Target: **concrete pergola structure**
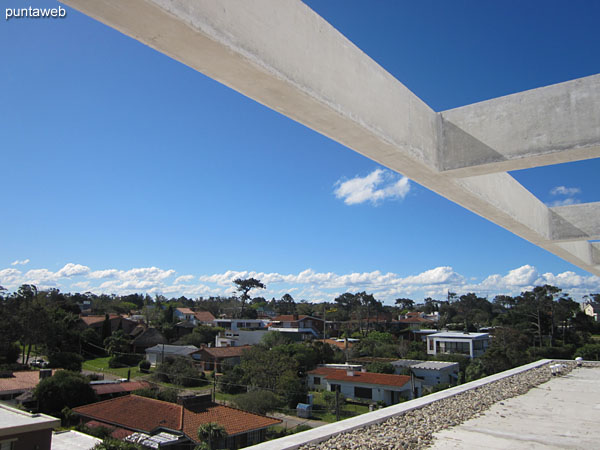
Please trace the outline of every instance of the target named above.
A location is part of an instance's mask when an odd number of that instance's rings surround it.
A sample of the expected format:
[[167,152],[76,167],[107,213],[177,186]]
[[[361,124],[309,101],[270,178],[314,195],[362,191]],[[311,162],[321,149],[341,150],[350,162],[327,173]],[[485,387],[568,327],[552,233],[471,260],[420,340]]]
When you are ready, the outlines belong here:
[[61,0],[66,4],[187,65],[247,96],[393,170],[544,249],[600,277],[600,242],[590,242],[600,239],[600,202],[549,208],[514,179],[507,171],[600,157],[600,74],[498,98],[442,112],[435,112],[322,18],[299,0]]

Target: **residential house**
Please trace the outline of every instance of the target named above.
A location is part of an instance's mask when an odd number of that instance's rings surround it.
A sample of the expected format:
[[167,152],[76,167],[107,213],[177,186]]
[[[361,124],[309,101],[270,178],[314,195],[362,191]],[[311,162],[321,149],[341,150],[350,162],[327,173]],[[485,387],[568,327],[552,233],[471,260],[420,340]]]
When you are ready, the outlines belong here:
[[33,414],[4,405],[0,403],[0,449],[5,450],[51,450],[52,446],[52,430],[62,425],[60,419],[42,414]]
[[159,330],[153,327],[145,328],[133,338],[130,345],[133,353],[143,353],[147,349],[155,346],[161,344],[165,344],[169,341],[162,335]]
[[5,401],[9,401],[15,399],[24,393],[32,391],[37,385],[41,379],[51,376],[53,374],[53,370],[49,369],[43,369],[39,371],[23,371],[7,372],[0,374],[0,400]]
[[237,319],[222,318],[216,319],[213,322],[215,326],[221,327],[227,330],[235,331],[242,330],[255,330],[266,329],[266,325],[267,321],[263,319]]
[[599,321],[600,311],[600,303],[591,301],[588,301],[581,304],[581,308],[584,313],[589,316],[590,316],[597,322]]
[[422,385],[420,381],[411,376],[373,373],[362,371],[341,369],[325,367],[320,367],[307,373],[309,389],[335,391],[337,390],[346,397],[354,400],[374,402],[382,402],[387,405],[395,404],[404,399],[412,399],[421,396]]
[[148,447],[159,448],[159,443],[167,443],[170,450],[187,450],[200,442],[196,432],[201,425],[212,422],[223,426],[227,434],[226,438],[215,444],[214,448],[236,449],[264,441],[266,428],[280,423],[282,421],[213,403],[210,393],[205,395],[179,396],[177,404],[149,398],[132,395],[78,407],[73,410],[89,428],[101,426],[109,429],[112,435],[129,442],[148,442]]
[[186,357],[191,358],[191,355],[198,350],[198,347],[191,345],[184,345],[186,346],[176,345],[159,344],[152,347],[146,348],[145,352],[146,354],[146,359],[154,366],[164,361],[168,357]]
[[391,362],[395,370],[395,374],[405,374],[412,373],[426,386],[435,386],[441,384],[449,384],[453,385],[457,383],[459,370],[459,363],[453,362],[433,361],[411,360],[404,359]]
[[207,311],[198,311],[194,313],[194,323],[197,325],[202,325],[213,326],[214,324],[215,318],[213,314],[211,312]]
[[310,316],[293,314],[295,315],[281,315],[273,318],[269,326],[269,331],[277,331],[283,333],[296,340],[303,340],[311,338],[319,338],[323,335],[324,323],[322,319]]
[[80,315],[80,326],[83,328],[90,328],[96,331],[99,336],[102,336],[102,331],[105,319],[108,317],[112,333],[120,329],[126,334],[130,334],[133,329],[138,325],[138,323],[128,318],[115,314],[111,314],[107,315]]
[[125,382],[109,380],[103,380],[99,381],[91,381],[90,385],[95,392],[97,397],[100,401],[125,395],[128,395],[137,390],[150,388],[151,386],[148,382],[142,381],[127,381]]
[[219,333],[215,338],[215,347],[227,347],[242,346],[255,345],[259,343],[264,335],[269,331],[264,329],[262,330],[236,330],[238,331],[226,330]]
[[187,321],[194,322],[195,318],[195,312],[189,308],[179,307],[174,309],[174,316],[180,321]]
[[456,353],[466,355],[472,358],[481,356],[488,349],[490,342],[490,337],[489,333],[448,332],[440,332],[427,335],[427,353],[431,355],[450,353]]
[[252,346],[236,346],[234,347],[203,347],[192,353],[192,358],[200,370],[207,371],[214,371],[221,372],[223,364],[232,365],[236,365],[240,363],[243,352]]

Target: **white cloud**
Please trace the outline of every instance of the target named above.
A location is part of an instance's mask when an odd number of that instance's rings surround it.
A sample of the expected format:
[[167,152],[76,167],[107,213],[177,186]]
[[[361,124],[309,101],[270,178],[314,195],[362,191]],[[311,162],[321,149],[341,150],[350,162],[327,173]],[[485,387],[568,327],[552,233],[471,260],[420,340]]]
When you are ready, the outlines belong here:
[[10,264],[13,266],[20,265],[25,265],[29,263],[30,261],[29,259],[26,259],[22,260],[16,260]]
[[[310,268],[296,273],[283,274],[274,272],[234,271],[196,276],[192,274],[177,276],[173,269],[166,270],[155,267],[133,268],[128,270],[108,269],[92,271],[85,265],[70,263],[55,273],[47,269],[32,269],[25,273],[13,268],[0,269],[0,285],[14,291],[21,284],[34,284],[40,288],[57,287],[63,291],[78,292],[89,291],[94,293],[121,294],[137,293],[158,294],[177,297],[183,294],[188,297],[230,295],[234,292],[233,279],[255,277],[267,285],[267,289],[252,290],[251,295],[269,298],[279,298],[286,292],[292,293],[297,302],[303,299],[314,302],[331,301],[343,292],[356,292],[365,290],[374,294],[376,298],[389,304],[399,297],[410,297],[417,301],[428,296],[439,299],[445,298],[449,290],[460,295],[470,292],[493,296],[501,294],[516,295],[537,285],[550,284],[561,288],[579,300],[583,295],[600,291],[600,277],[580,275],[570,271],[555,274],[551,273],[541,274],[535,267],[528,265],[509,270],[504,274],[491,274],[479,282],[473,277],[467,277],[457,272],[450,266],[440,266],[410,275],[378,271],[337,274],[333,272],[317,272]],[[84,278],[71,282],[72,277],[76,276]]]
[[90,272],[90,268],[79,264],[68,263],[61,269],[56,273],[56,277],[68,277],[84,275]]
[[550,194],[553,195],[572,196],[581,193],[581,189],[579,188],[573,187],[557,186],[552,189],[551,188]]
[[359,204],[367,202],[376,205],[386,199],[404,199],[410,190],[410,183],[407,177],[397,175],[389,170],[377,169],[364,177],[359,176],[345,181],[339,180],[335,183],[334,195],[339,199],[343,199],[344,203],[348,205]]
[[191,281],[196,277],[193,275],[183,275],[185,276],[180,276],[175,279],[174,284],[179,284],[186,283]]

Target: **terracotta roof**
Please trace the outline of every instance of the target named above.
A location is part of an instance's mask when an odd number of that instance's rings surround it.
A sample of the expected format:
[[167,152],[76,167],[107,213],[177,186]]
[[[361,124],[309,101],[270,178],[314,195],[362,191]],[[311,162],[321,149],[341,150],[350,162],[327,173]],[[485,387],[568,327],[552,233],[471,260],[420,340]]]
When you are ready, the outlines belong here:
[[230,436],[264,428],[281,423],[281,420],[271,418],[243,411],[223,405],[211,404],[210,406],[190,409],[185,408],[183,432],[188,436],[196,440],[198,427],[204,423],[213,422],[218,423],[224,427],[226,432]]
[[[105,320],[105,315],[91,315],[89,316],[81,316],[80,318],[86,325],[90,326],[94,324],[96,324]],[[110,314],[109,316],[109,320],[120,318],[120,316],[115,314]]]
[[150,387],[149,383],[142,381],[130,381],[132,382],[115,383],[99,384],[91,385],[92,389],[96,392],[97,395],[106,395],[106,394],[131,392],[136,390]]
[[194,315],[194,311],[193,311],[189,308],[176,308],[176,310],[183,314],[187,314]]
[[199,321],[204,322],[211,322],[215,320],[215,318],[213,314],[208,311],[200,311],[194,313],[195,318]]
[[197,351],[196,353],[205,352],[214,358],[227,358],[241,356],[245,350],[246,350],[252,347],[249,345],[243,345],[245,346],[223,347],[205,347]]
[[134,395],[130,395],[74,408],[73,411],[80,415],[119,426],[139,431],[149,432],[158,427],[164,427],[179,430],[181,429],[181,420],[182,410],[181,406],[176,404]]
[[39,382],[40,371],[21,371],[13,373],[12,377],[0,378],[0,393],[16,392],[29,390],[35,388]]
[[265,428],[280,423],[280,420],[246,412],[229,407],[212,403],[184,409],[181,405],[148,398],[132,395],[74,408],[74,412],[85,417],[93,418],[92,422],[101,423],[102,427],[107,425],[149,432],[159,427],[169,428],[173,430],[182,431],[191,439],[197,442],[197,431],[199,426],[205,423],[212,422],[218,423],[224,427],[229,436]]
[[345,370],[320,367],[307,373],[312,374],[319,375],[331,381],[339,381],[355,383],[373,384],[399,387],[403,386],[410,381],[410,377],[403,375],[396,375],[354,371],[354,376],[347,375],[347,370]]

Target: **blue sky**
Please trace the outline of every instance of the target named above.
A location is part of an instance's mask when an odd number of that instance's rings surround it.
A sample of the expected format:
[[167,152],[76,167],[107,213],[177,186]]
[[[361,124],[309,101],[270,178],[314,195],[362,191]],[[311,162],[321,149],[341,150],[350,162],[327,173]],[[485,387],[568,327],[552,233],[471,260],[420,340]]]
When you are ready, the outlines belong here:
[[[235,276],[257,276],[267,283],[267,299],[289,292],[297,299],[328,300],[345,291],[367,290],[389,303],[398,297],[441,297],[449,289],[461,293],[473,291],[483,294],[517,293],[537,283],[553,283],[577,296],[600,291],[599,279],[326,138],[246,98],[191,69],[69,8],[65,19],[16,19],[0,21],[1,145],[0,285],[12,290],[26,282],[67,291],[122,293],[143,292],[193,296],[227,294]],[[600,3],[589,1],[382,1],[314,0],[305,2],[437,111],[589,75],[600,73]],[[515,178],[547,204],[588,202],[600,200],[599,159],[515,172]],[[53,7],[59,4],[50,0],[4,0],[3,7]]]

